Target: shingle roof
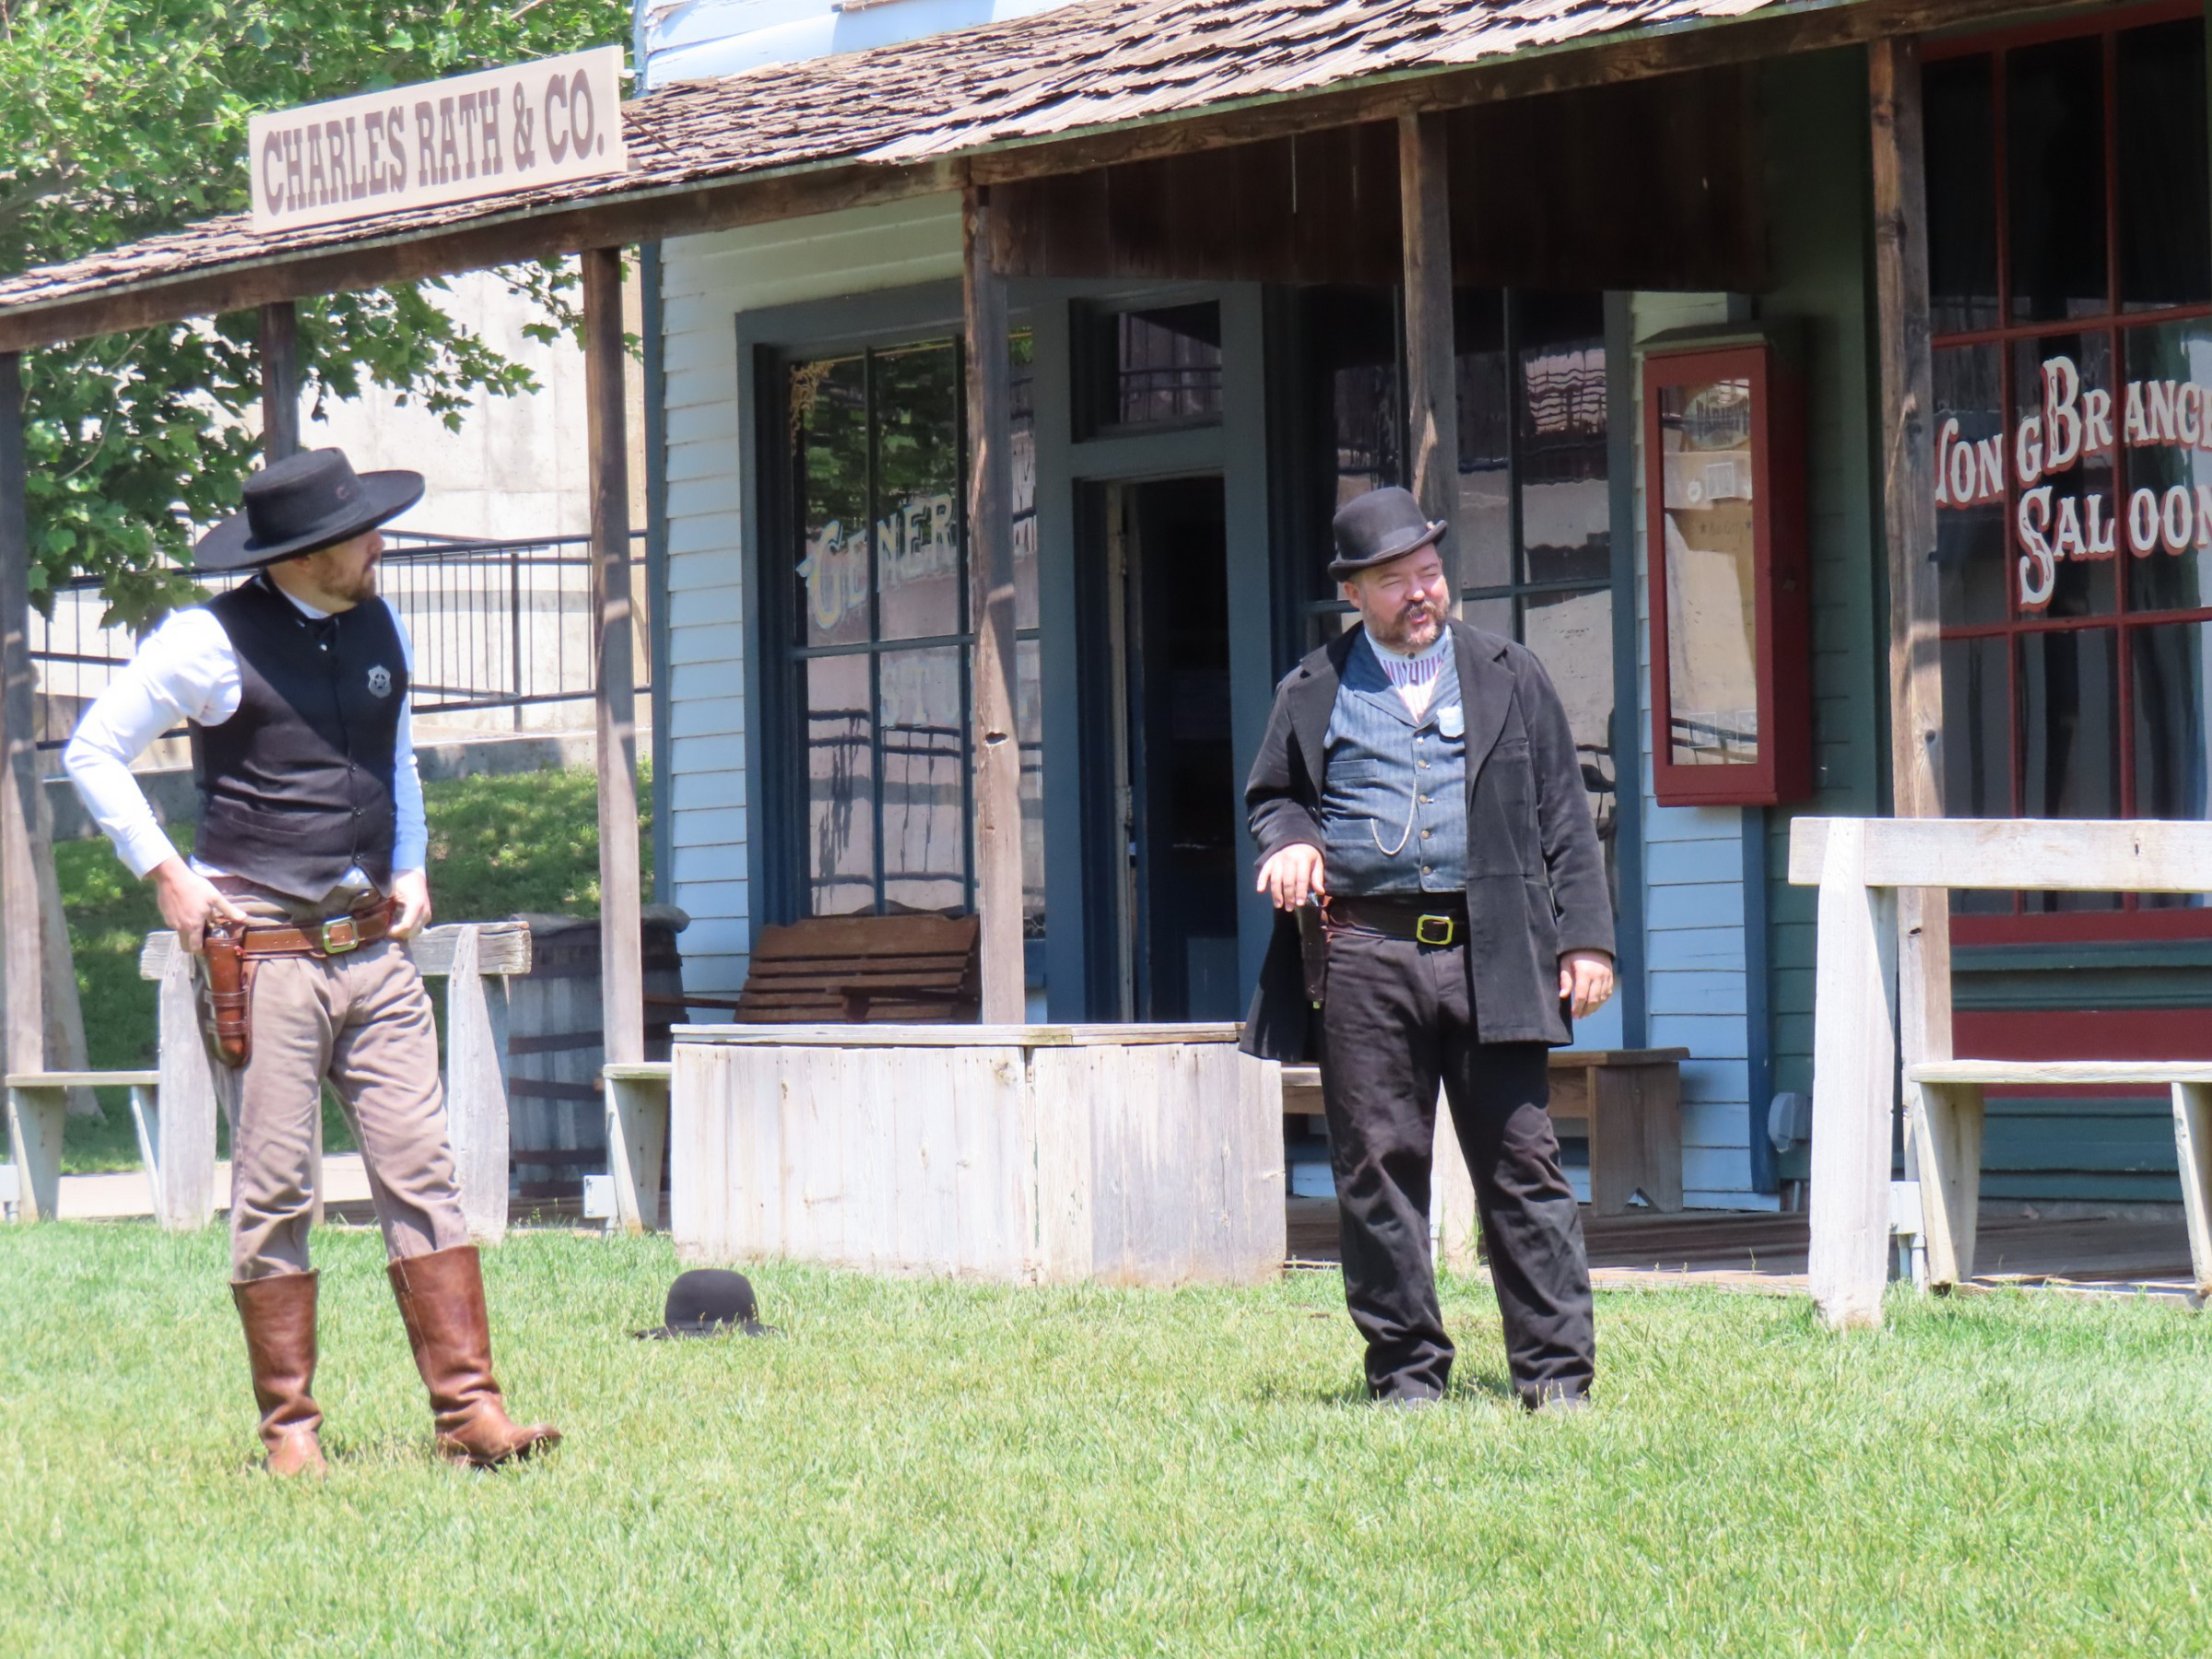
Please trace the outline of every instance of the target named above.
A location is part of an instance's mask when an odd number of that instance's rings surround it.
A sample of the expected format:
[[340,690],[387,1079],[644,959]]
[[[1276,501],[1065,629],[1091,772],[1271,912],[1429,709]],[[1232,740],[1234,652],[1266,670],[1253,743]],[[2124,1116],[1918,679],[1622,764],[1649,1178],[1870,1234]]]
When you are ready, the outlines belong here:
[[244,215],[215,219],[112,250],[0,279],[0,308],[51,305],[99,292],[376,240],[415,237],[519,212],[836,163],[913,163],[1073,135],[1088,129],[1184,117],[1244,102],[1282,100],[1360,81],[1426,72],[1762,11],[1826,10],[1850,0],[1079,0],[1052,11],[896,45],[660,88],[624,106],[629,168],[625,176],[342,223],[255,234]]

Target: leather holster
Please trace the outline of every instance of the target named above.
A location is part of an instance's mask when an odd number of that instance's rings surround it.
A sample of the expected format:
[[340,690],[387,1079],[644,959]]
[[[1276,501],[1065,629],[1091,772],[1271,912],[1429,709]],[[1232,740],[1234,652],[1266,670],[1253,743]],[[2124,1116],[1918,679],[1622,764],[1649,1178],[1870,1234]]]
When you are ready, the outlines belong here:
[[1329,955],[1329,945],[1324,910],[1317,902],[1300,906],[1297,912],[1304,989],[1310,1005],[1317,1010],[1324,1003]]
[[203,933],[203,959],[212,1014],[216,1055],[226,1065],[235,1070],[245,1065],[251,1053],[251,998],[258,960],[245,956],[242,947],[243,925],[211,917]]

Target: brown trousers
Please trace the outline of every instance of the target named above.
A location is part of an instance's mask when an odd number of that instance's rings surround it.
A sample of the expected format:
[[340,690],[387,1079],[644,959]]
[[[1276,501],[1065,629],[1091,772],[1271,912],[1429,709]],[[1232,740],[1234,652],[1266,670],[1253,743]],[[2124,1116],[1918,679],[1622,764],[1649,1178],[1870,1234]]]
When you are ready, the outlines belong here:
[[[265,959],[256,971],[251,1003],[252,1045],[247,1065],[235,1069],[213,1061],[217,1089],[229,1124],[232,1162],[231,1237],[232,1277],[240,1281],[308,1271],[313,1147],[324,1081],[333,1085],[363,1156],[374,1206],[392,1258],[424,1254],[468,1242],[448,1135],[432,1007],[419,973],[401,946],[387,939],[325,960],[304,957]],[[239,907],[258,917],[306,921],[344,913],[359,894],[340,889],[312,904],[291,900],[233,877],[216,883]],[[202,1021],[211,1027],[203,983]]]

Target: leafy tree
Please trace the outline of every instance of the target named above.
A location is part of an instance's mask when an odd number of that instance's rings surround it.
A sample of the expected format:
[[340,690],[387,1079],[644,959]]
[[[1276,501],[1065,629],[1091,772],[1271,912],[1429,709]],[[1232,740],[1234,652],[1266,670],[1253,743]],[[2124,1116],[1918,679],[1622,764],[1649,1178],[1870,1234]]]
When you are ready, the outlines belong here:
[[[49,264],[248,207],[247,133],[251,114],[627,39],[625,0],[492,0],[448,5],[416,0],[0,0],[0,272]],[[193,591],[171,562],[188,551],[193,528],[236,508],[241,481],[258,459],[257,317],[242,312],[33,351],[25,358],[34,594],[44,606],[53,588],[81,571],[100,577],[116,620],[142,627]],[[533,376],[451,317],[439,303],[443,283],[432,280],[300,303],[300,347],[303,396],[347,398],[371,382],[422,403],[456,429],[475,393],[512,395],[535,389]],[[572,270],[550,263],[505,268],[500,275],[544,307],[528,332],[542,340],[576,326]]]

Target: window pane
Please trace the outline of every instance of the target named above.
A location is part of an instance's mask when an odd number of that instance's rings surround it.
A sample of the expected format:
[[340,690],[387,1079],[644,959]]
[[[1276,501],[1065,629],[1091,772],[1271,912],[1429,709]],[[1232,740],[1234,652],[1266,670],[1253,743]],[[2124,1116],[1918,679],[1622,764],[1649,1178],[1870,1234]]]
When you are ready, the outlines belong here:
[[[1039,626],[1038,544],[1036,519],[1036,449],[1035,445],[1033,337],[1028,331],[1015,333],[1010,339],[1011,458],[1013,472],[1013,525],[1016,595],[1016,626],[1021,629]],[[961,618],[959,631],[968,632],[969,619]]]
[[1755,552],[1750,382],[1734,378],[1659,389],[1665,524],[1665,569],[1672,760],[1678,765],[1749,765],[1759,758]]
[[2039,320],[2100,314],[2109,308],[2106,249],[2102,41],[2092,34],[2016,50],[2007,54],[2006,170],[2014,317]]
[[2127,384],[2123,388],[2121,427],[2129,499],[2124,535],[2132,557],[2128,564],[2129,606],[2136,610],[2193,608],[2212,604],[2212,453],[2204,447],[2212,431],[2206,418],[2206,387],[2212,387],[2212,319],[2133,328],[2124,334]]
[[963,647],[884,653],[880,665],[880,699],[884,889],[885,909],[944,911],[966,908],[968,895],[965,785],[967,771],[962,691]]
[[1514,582],[1509,492],[1512,405],[1504,348],[1503,298],[1495,290],[1461,290],[1454,295],[1455,392],[1459,453],[1454,510],[1447,548],[1457,563],[1457,579],[1464,589],[1501,588]]
[[1924,70],[1923,88],[1932,322],[1938,335],[1993,326],[1998,323],[1995,209],[1995,171],[1992,58],[1978,56],[1938,61]]
[[877,565],[882,638],[890,641],[961,631],[959,406],[962,396],[958,349],[947,341],[874,354],[873,365],[877,437]]
[[1606,351],[1601,334],[1524,347],[1521,353],[1522,391],[1520,470],[1522,524],[1526,581],[1609,581],[1611,564]]
[[2197,303],[2212,298],[2212,218],[2208,218],[2204,21],[2198,18],[2121,32],[2116,38],[2117,177],[2121,298],[2128,307]]
[[810,646],[862,641],[869,637],[867,535],[867,440],[865,364],[860,358],[793,363],[789,368],[788,404],[799,512],[796,576],[804,643]]
[[2021,490],[2015,526],[2014,599],[2021,611],[2060,617],[2110,614],[2116,606],[2116,567],[2122,517],[2113,497],[2113,457],[2116,429],[2123,413],[2113,399],[2110,334],[2101,331],[2020,340],[2013,346],[2015,419],[2029,429],[2016,442],[2016,464],[2023,452],[2030,464],[2018,467]]
[[1218,418],[1221,409],[1221,367],[1219,306],[1206,302],[1123,313],[1107,319],[1115,331],[1115,400],[1110,419],[1129,425]]
[[873,911],[876,901],[873,777],[873,723],[870,717],[869,657],[858,654],[812,659],[806,663],[807,829],[806,857],[809,914],[821,915]]
[[1508,596],[1467,601],[1463,606],[1463,619],[1471,626],[1510,640],[1517,637],[1515,623],[1515,601]]
[[[1952,818],[2012,818],[2008,664],[2009,643],[2004,637],[1946,641],[1942,652],[1944,715],[1943,736],[1945,810]],[[1953,910],[1962,912],[2009,913],[2014,906],[2009,893],[1968,890],[1954,894]]]
[[2007,552],[2006,459],[2000,380],[2001,347],[1990,344],[1941,349],[1933,354],[1938,451],[1936,557],[1941,582],[1941,615],[1945,625],[1962,626],[2004,621],[2007,616],[2007,589],[2017,582]]
[[[2208,787],[2207,737],[2212,732],[2212,678],[2206,675],[2206,653],[2212,624],[2192,623],[2145,629],[2134,633],[2130,642],[2134,686],[2134,817],[2201,821],[2212,814],[2212,789]],[[2137,900],[2144,908],[2200,908],[2206,895],[2145,894]]]
[[1581,594],[1533,595],[1525,601],[1523,620],[1524,642],[1542,663],[1565,708],[1609,875],[1613,871],[1618,813],[1617,768],[1613,747],[1614,704],[1612,606],[1609,589]]
[[[2107,818],[2120,816],[2121,801],[2115,642],[2112,629],[2098,629],[2031,633],[2018,639],[2018,717],[2022,738],[2022,815],[2031,818]],[[2027,906],[2037,911],[2106,910],[2118,906],[2114,894],[2029,893]]]
[[1045,845],[1042,797],[1043,748],[1040,643],[1032,639],[1017,641],[1017,737],[1019,752],[1019,792],[1022,849],[1023,930],[1025,938],[1042,938],[1045,932]]

